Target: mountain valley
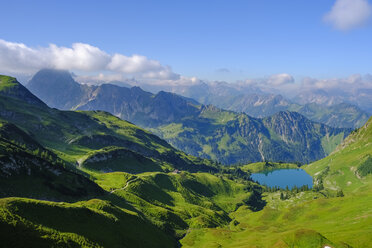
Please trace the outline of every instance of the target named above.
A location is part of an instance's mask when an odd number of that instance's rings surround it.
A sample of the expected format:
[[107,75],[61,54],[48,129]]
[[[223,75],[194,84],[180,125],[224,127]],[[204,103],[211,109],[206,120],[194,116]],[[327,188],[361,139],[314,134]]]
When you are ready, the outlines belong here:
[[[96,87],[86,104],[77,106],[75,111],[50,108],[13,78],[1,75],[0,83],[0,237],[5,247],[24,246],[24,239],[29,247],[216,247],[250,247],[252,243],[259,247],[367,247],[370,242],[370,203],[371,171],[370,166],[371,120],[358,130],[337,129],[311,121],[296,112],[281,112],[262,119],[220,109],[211,105],[200,105],[194,100],[164,92],[154,95],[135,87],[131,89],[107,85]],[[311,164],[302,166],[314,179],[314,188],[292,189],[269,188],[252,181],[250,175],[255,172],[284,168],[299,168],[299,163],[272,162],[280,155],[285,160],[306,156],[314,160],[328,156]],[[181,137],[185,141],[196,139],[201,145],[207,133],[210,137],[207,144],[220,143],[233,152],[236,146],[249,146],[249,142],[262,139],[267,142],[252,143],[248,160],[259,163],[224,166],[218,162],[193,156],[184,147],[185,153],[171,146]],[[136,120],[153,132],[165,137],[171,144],[149,132],[105,111],[109,110]],[[107,102],[106,109],[91,110],[103,99]],[[254,153],[255,146],[260,146],[266,157],[262,158],[260,153]],[[67,108],[74,108],[75,101],[69,105],[60,101]],[[131,101],[122,103],[122,94]],[[323,152],[320,156],[315,148],[320,146]],[[113,90],[106,99],[103,92]],[[242,151],[232,155],[241,159]],[[300,142],[305,150],[296,150]],[[361,234],[362,238],[356,238],[355,233]]]

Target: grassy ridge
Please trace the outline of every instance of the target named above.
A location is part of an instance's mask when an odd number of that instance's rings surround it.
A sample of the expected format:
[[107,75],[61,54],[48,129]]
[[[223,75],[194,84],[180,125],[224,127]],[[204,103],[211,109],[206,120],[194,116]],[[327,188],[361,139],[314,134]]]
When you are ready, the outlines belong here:
[[65,203],[58,203],[20,198],[5,198],[0,200],[0,238],[2,241],[2,246],[9,247],[53,247],[162,247],[176,247],[176,241],[171,237],[158,230],[156,227],[144,220],[134,213],[114,206],[108,202],[97,200],[93,200],[71,204]]

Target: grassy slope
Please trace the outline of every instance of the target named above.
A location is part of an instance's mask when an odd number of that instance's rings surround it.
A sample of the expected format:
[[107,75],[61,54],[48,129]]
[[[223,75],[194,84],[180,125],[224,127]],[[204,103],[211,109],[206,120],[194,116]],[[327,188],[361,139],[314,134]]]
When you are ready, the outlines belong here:
[[[104,191],[88,179],[81,175],[71,171],[60,161],[55,159],[55,155],[42,148],[39,150],[39,145],[15,126],[2,123],[0,126],[0,197],[13,196],[18,196],[45,199],[72,201],[79,199],[85,199],[97,196],[101,196]],[[3,137],[12,135],[16,134],[12,137],[19,138],[15,141],[10,141]],[[9,126],[13,128],[11,133],[8,128],[5,129],[7,131],[4,135],[4,128]],[[31,150],[27,147],[36,148],[36,150]]]
[[108,191],[112,192],[106,199],[125,200],[162,229],[169,232],[179,237],[185,233],[187,228],[214,227],[228,224],[230,220],[228,213],[235,210],[238,205],[244,205],[243,200],[247,199],[251,193],[247,187],[250,183],[243,184],[227,179],[205,173],[192,173],[182,172],[178,174],[174,173],[146,173],[134,175],[122,172],[115,172],[102,174],[98,173],[92,174],[96,182]]
[[96,199],[72,204],[64,203],[58,203],[20,198],[5,198],[0,200],[0,240],[2,240],[1,246],[10,247],[176,247],[176,241],[136,214],[113,205],[108,202]]
[[2,75],[0,75],[0,80],[1,82],[0,87],[0,91],[8,91],[12,89],[16,86],[17,86],[17,80],[14,78]]
[[[372,230],[371,229],[372,220],[370,216],[370,206],[372,202],[371,194],[367,194],[362,196],[348,196],[343,198],[321,199],[304,202],[289,208],[277,209],[270,206],[265,207],[262,211],[253,213],[243,207],[234,213],[235,220],[241,223],[228,229],[223,228],[219,229],[199,229],[191,232],[182,240],[182,244],[186,247],[217,247],[226,247],[296,247],[303,248],[312,247],[317,248],[327,244],[333,247],[346,247],[342,245],[346,243],[355,248],[370,247]],[[304,236],[294,238],[293,235],[306,229]],[[322,236],[331,241],[324,240],[320,242],[317,239]],[[297,244],[303,242],[302,246]]]
[[336,190],[341,189],[346,192],[356,192],[370,188],[372,176],[368,175],[362,177],[358,169],[362,166],[368,158],[372,156],[372,118],[365,125],[353,133],[348,137],[345,140],[331,155],[321,160],[304,167],[315,179],[316,182],[322,179],[324,187],[331,190]]
[[[372,214],[371,210],[372,200],[371,188],[372,184],[372,175],[368,174],[362,177],[359,168],[364,165],[364,173],[366,168],[365,162],[371,157],[372,124],[372,118],[363,127],[349,136],[337,149],[333,154],[318,162],[302,167],[315,177],[315,182],[320,182],[321,175],[325,190],[319,193],[313,192],[301,192],[287,200],[279,200],[279,193],[267,193],[265,198],[268,204],[262,211],[253,212],[243,206],[229,216],[234,219],[229,228],[209,229],[196,229],[189,232],[181,242],[186,247],[306,247],[323,247],[327,245],[334,247],[350,247],[358,248],[371,247],[372,227]],[[327,198],[322,195],[327,194],[341,190],[345,192],[345,197],[340,197]]]
[[79,166],[90,170],[106,172],[120,171],[134,174],[139,173],[153,171],[162,171],[161,166],[154,161],[141,155],[140,154],[124,148],[112,146],[111,147],[107,147],[88,153],[85,158],[79,159]]

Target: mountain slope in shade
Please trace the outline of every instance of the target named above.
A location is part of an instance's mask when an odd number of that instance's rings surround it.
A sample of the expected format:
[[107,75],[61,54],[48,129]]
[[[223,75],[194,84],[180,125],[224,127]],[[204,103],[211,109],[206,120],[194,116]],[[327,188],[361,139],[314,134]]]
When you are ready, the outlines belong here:
[[74,203],[68,203],[43,201],[21,198],[2,198],[0,203],[0,238],[4,247],[114,247],[177,247],[177,242],[174,238],[160,230],[154,225],[145,220],[137,214],[114,205],[106,201],[95,199]]
[[43,69],[36,73],[30,81],[28,82],[27,87],[30,91],[45,102],[49,106],[54,108],[63,109],[70,109],[75,106],[81,101],[84,94],[85,85],[80,85],[74,80],[69,72],[61,70],[47,69]]
[[95,197],[103,195],[103,190],[97,185],[88,179],[81,175],[66,169],[62,161],[56,159],[56,155],[44,148],[25,133],[14,125],[2,121],[0,124],[0,197],[6,197],[13,196],[55,200],[73,200],[91,197]]

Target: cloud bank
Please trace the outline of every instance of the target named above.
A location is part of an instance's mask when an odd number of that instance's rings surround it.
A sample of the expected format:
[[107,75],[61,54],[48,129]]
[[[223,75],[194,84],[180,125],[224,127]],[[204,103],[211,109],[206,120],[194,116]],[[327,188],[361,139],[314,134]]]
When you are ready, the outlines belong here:
[[118,73],[123,74],[127,77],[135,77],[140,79],[171,80],[176,80],[180,78],[180,75],[174,73],[170,67],[162,65],[159,61],[151,60],[144,56],[140,55],[134,55],[128,56],[121,54],[117,54],[111,55],[101,50],[97,47],[83,43],[75,43],[70,47],[61,47],[51,43],[48,47],[31,48],[21,43],[8,42],[4,40],[0,40],[0,67],[3,72],[14,73],[33,73],[43,68],[48,68],[87,72],[101,72]]
[[372,8],[370,4],[369,4],[367,0],[336,0],[336,1],[332,8],[330,12],[327,13],[324,17],[324,21],[332,26],[336,29],[344,31],[350,30],[361,26],[365,24],[370,18],[372,14]]

